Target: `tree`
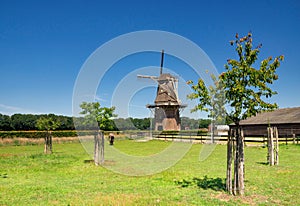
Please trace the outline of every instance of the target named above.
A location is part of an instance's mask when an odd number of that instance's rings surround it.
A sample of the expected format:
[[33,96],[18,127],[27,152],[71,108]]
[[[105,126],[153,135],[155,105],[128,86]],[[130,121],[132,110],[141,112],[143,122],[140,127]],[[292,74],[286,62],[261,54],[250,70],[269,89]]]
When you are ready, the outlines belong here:
[[150,128],[150,118],[145,118],[141,119],[137,118],[129,118],[129,119],[133,124],[136,128],[137,129],[141,130],[145,130]]
[[109,107],[101,107],[99,102],[93,102],[89,103],[87,102],[83,102],[80,106],[82,110],[80,114],[86,115],[84,117],[83,125],[87,125],[91,128],[95,129],[106,130],[106,131],[113,130],[114,126],[112,119],[112,118],[118,116],[114,114],[115,108],[116,107],[107,108]]
[[11,118],[7,115],[0,114],[0,130],[7,131],[13,130],[12,129]]
[[85,125],[89,125],[90,128],[96,129],[100,129],[94,136],[94,159],[95,165],[98,165],[104,162],[104,136],[102,132],[100,130],[110,130],[115,127],[111,118],[118,116],[114,114],[115,108],[115,107],[108,108],[106,107],[101,107],[99,102],[93,102],[89,103],[87,102],[83,102],[80,106],[82,110],[80,113],[81,114],[85,115],[83,120],[83,124]]
[[186,97],[189,99],[199,99],[199,100],[198,104],[190,111],[194,112],[199,110],[209,112],[209,113],[208,117],[211,118],[212,138],[212,143],[214,143],[215,128],[215,124],[224,124],[225,122],[226,117],[225,102],[225,97],[222,85],[220,81],[213,75],[211,75],[211,77],[214,83],[214,85],[209,86],[208,90],[203,80],[199,79],[197,84],[194,84],[191,80],[187,82],[189,84],[193,86],[191,86],[194,91],[195,92],[190,94]]
[[[244,195],[244,139],[242,129],[240,125],[240,121],[263,111],[276,109],[278,104],[266,102],[268,101],[266,100],[277,93],[268,86],[278,79],[278,75],[276,73],[276,69],[280,66],[280,62],[283,61],[284,57],[280,56],[274,58],[270,57],[261,61],[260,65],[258,69],[254,68],[254,65],[257,59],[262,45],[260,45],[253,49],[252,38],[252,34],[249,32],[247,36],[240,38],[238,34],[236,34],[236,39],[229,43],[234,46],[238,56],[238,60],[232,59],[228,59],[225,67],[226,71],[219,76],[219,82],[223,89],[226,105],[230,106],[230,110],[226,111],[228,119],[235,124],[235,130],[230,132],[228,137],[227,152],[227,172],[226,187],[229,193],[236,195]],[[198,92],[197,95],[199,95],[200,105],[197,109],[202,110],[208,105],[211,105],[212,98],[208,95],[209,91],[205,86],[202,80],[194,87],[203,93]],[[233,186],[232,183],[232,175],[231,169],[233,153],[234,153],[234,171]]]
[[[225,66],[226,71],[220,75],[220,80],[224,86],[225,96],[227,101],[233,109],[228,115],[231,120],[235,123],[235,148],[234,175],[234,184],[232,189],[231,184],[231,162],[228,161],[227,182],[227,187],[230,192],[233,188],[233,193],[237,195],[244,195],[244,139],[242,129],[240,125],[240,121],[263,111],[272,110],[276,109],[278,107],[276,103],[270,103],[265,101],[277,93],[271,89],[269,85],[279,78],[276,71],[284,57],[280,56],[274,58],[270,57],[261,61],[259,69],[255,69],[253,66],[258,58],[258,55],[260,51],[261,45],[253,49],[252,40],[252,34],[249,32],[247,36],[240,38],[238,34],[236,34],[236,39],[230,42],[230,44],[235,46],[236,51],[238,55],[238,60],[231,59],[227,60],[227,64]],[[230,145],[228,153],[228,160],[233,159],[232,158],[232,148]],[[233,143],[231,138],[229,144]]]
[[211,122],[211,120],[209,119],[200,119],[198,128],[208,128],[208,127]]
[[45,141],[44,152],[46,154],[51,154],[52,152],[52,136],[51,131],[57,129],[60,125],[60,123],[54,120],[53,119],[52,117],[48,116],[46,117],[42,117],[38,119],[36,123],[36,127],[40,130],[42,130],[46,131]]
[[15,114],[11,116],[12,127],[13,125],[14,130],[35,130],[36,128],[36,124],[37,120],[39,117],[38,115],[28,114]]

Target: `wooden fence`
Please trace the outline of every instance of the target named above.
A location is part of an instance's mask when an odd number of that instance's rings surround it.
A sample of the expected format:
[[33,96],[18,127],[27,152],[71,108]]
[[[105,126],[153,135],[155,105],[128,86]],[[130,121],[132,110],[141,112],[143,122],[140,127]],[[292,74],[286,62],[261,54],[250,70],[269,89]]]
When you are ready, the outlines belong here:
[[[165,140],[172,141],[179,141],[194,142],[207,143],[212,142],[212,139],[214,139],[214,142],[219,143],[226,143],[227,141],[227,135],[223,135],[217,136],[212,137],[211,135],[196,135],[193,133],[188,133],[168,134],[163,134],[155,133],[151,136],[155,139]],[[267,145],[267,136],[245,136],[245,141],[244,139],[245,144],[250,143],[259,143],[263,145]],[[300,136],[294,135],[281,135],[283,136],[279,136],[279,143],[283,143],[287,144],[290,143],[299,144],[300,140]]]

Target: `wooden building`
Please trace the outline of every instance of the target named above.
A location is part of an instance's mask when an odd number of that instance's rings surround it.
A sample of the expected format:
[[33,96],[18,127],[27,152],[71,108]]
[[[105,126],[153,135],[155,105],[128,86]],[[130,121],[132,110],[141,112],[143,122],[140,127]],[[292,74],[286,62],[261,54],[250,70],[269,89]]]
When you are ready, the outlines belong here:
[[[279,136],[284,137],[296,135],[296,136],[300,136],[300,107],[293,108],[288,108],[278,109],[273,111],[260,113],[250,118],[241,121],[240,124],[242,126],[245,136],[267,136],[267,127],[271,126],[272,127],[277,127],[278,129]],[[234,124],[229,126],[234,127]]]

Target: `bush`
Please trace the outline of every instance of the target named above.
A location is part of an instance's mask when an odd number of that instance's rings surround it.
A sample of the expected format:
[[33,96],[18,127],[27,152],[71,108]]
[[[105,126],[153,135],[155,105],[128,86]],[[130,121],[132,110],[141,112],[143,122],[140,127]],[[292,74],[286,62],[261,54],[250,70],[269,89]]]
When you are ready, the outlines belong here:
[[[7,138],[44,138],[46,135],[46,131],[0,131],[0,136],[2,139]],[[77,136],[77,132],[75,131],[53,131],[52,134],[53,137],[72,137]]]

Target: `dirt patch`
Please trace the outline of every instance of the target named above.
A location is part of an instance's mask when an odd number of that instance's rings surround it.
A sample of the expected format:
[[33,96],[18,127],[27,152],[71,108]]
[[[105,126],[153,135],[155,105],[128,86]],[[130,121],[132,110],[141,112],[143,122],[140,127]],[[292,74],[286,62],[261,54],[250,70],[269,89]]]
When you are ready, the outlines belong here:
[[103,165],[106,166],[112,166],[116,164],[117,163],[113,160],[105,160]]
[[[44,139],[42,138],[24,138],[18,137],[16,138],[0,138],[0,145],[35,145],[39,145],[44,144]],[[79,142],[79,141],[78,137],[53,137],[52,140],[53,144],[58,143],[58,144],[60,143]]]
[[9,154],[3,153],[5,154],[0,154],[0,157],[5,157],[18,156],[13,154]]
[[[235,196],[227,194],[221,193],[217,194],[214,194],[211,196],[225,202],[230,202],[228,201],[235,202],[250,205],[256,205],[265,203],[269,203],[269,198],[265,196],[261,195],[257,195]],[[277,202],[272,202],[275,204],[280,204],[280,201],[275,201]]]

